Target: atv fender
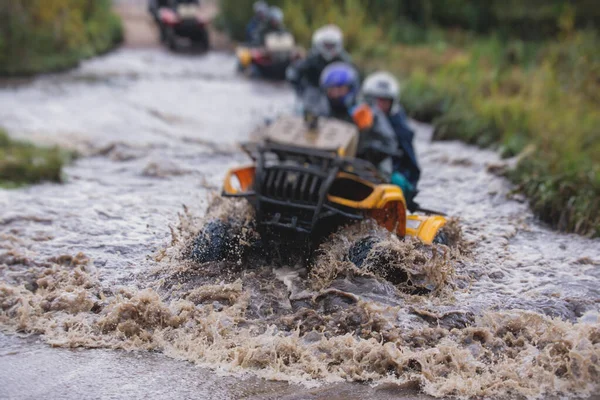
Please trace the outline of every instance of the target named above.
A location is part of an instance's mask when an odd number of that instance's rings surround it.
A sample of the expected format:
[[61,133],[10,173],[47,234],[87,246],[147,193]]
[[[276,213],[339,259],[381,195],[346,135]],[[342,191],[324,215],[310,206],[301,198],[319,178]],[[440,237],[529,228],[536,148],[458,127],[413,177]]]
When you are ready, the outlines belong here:
[[431,244],[438,241],[434,240],[441,234],[441,229],[446,225],[447,221],[445,217],[434,215],[435,216],[412,215],[408,215],[406,223],[406,235],[416,237],[426,244]]
[[244,69],[248,67],[249,67],[252,62],[252,57],[250,49],[245,47],[239,47],[236,51],[237,58],[240,66]]
[[406,203],[401,189],[395,185],[385,184],[380,184],[376,185],[349,175],[342,173],[338,175],[338,179],[345,179],[347,188],[349,182],[354,182],[357,189],[359,183],[370,190],[365,191],[366,197],[355,200],[351,199],[347,193],[344,197],[328,195],[328,197],[331,202],[345,206],[354,209],[364,210],[366,214],[376,220],[379,225],[396,234],[401,237],[405,236],[406,218]]
[[223,194],[233,196],[247,193],[250,189],[254,181],[255,171],[256,169],[254,165],[230,169],[227,174],[224,181]]

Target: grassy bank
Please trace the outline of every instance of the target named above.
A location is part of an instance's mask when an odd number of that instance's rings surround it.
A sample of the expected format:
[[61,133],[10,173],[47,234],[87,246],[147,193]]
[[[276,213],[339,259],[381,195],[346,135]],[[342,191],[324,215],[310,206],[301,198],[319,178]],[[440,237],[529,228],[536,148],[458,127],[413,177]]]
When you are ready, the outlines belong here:
[[[439,0],[454,6],[431,8],[432,2],[362,0],[310,0],[302,2],[284,0],[273,2],[283,5],[288,25],[302,43],[308,45],[312,30],[328,22],[336,23],[344,30],[349,48],[360,68],[368,72],[378,68],[391,70],[405,82],[401,100],[409,113],[417,119],[434,123],[436,140],[459,139],[474,145],[497,148],[504,156],[521,155],[520,163],[506,175],[527,195],[537,216],[559,230],[600,237],[600,74],[600,43],[597,31],[580,27],[592,25],[598,18],[597,11],[590,2],[555,2],[507,4],[497,1],[481,2],[480,9],[468,8],[476,3],[459,0]],[[252,2],[223,0],[223,20],[235,36],[239,34],[241,24],[249,14]]]
[[63,69],[76,65],[80,60],[108,51],[122,40],[122,29],[120,20],[111,10],[111,0],[19,0],[19,1],[0,1],[0,75],[26,75]]
[[[403,96],[404,103],[411,114],[434,123],[436,140],[459,139],[475,145],[497,147],[504,156],[522,155],[521,162],[507,175],[530,198],[532,209],[540,218],[561,230],[600,236],[600,107],[600,57],[597,34],[591,32],[571,34],[552,44],[544,44],[533,50],[528,62],[526,55],[510,48],[510,44],[497,43],[490,39],[473,44],[440,65],[428,65],[429,71],[422,67],[406,71],[407,83]],[[395,70],[403,69],[391,62]]]
[[30,143],[12,140],[4,130],[0,129],[0,187],[7,188],[16,187],[27,184],[38,183],[43,181],[62,182],[62,169],[65,163],[72,159],[74,155],[56,147],[52,148],[38,147]]

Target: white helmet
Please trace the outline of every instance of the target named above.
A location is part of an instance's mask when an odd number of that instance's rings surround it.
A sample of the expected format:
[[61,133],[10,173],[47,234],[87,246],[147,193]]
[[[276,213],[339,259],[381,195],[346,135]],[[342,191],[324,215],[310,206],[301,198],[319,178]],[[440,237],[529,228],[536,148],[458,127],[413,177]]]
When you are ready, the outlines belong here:
[[284,22],[284,14],[280,7],[274,6],[273,6],[269,8],[269,10],[268,17],[270,22],[277,26],[283,26]]
[[389,72],[380,71],[369,75],[365,80],[362,86],[362,94],[366,99],[383,98],[392,100],[392,108],[397,107],[400,93],[400,88],[397,79]]
[[254,3],[253,8],[255,14],[259,14],[260,15],[265,16],[269,13],[269,8],[268,4],[264,1],[258,1]]
[[317,51],[325,60],[329,62],[342,53],[344,44],[343,43],[343,34],[340,28],[335,25],[327,25],[315,31],[312,38],[312,43],[313,49]]

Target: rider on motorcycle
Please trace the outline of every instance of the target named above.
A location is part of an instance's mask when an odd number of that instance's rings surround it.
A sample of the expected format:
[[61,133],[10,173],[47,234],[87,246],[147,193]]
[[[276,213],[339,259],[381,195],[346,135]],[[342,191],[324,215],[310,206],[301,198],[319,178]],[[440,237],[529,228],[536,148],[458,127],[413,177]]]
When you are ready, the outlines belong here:
[[269,11],[269,7],[267,3],[261,0],[254,3],[253,7],[254,13],[253,17],[248,24],[246,28],[246,43],[259,43],[258,34],[262,26],[266,23]]
[[297,62],[288,68],[286,75],[287,80],[293,84],[297,92],[301,94],[307,87],[318,88],[321,74],[328,65],[334,62],[342,62],[351,63],[351,57],[344,51],[343,34],[339,27],[332,25],[327,25],[314,32],[312,39],[312,47],[307,57]]
[[414,197],[418,181],[420,177],[420,170],[413,144],[414,134],[413,130],[409,127],[406,115],[399,102],[399,85],[395,77],[391,74],[387,72],[376,72],[367,77],[362,86],[362,95],[369,104],[376,106],[384,113],[395,132],[397,141],[404,155],[399,159],[394,167],[394,173],[391,182],[403,188],[403,191],[410,196]]

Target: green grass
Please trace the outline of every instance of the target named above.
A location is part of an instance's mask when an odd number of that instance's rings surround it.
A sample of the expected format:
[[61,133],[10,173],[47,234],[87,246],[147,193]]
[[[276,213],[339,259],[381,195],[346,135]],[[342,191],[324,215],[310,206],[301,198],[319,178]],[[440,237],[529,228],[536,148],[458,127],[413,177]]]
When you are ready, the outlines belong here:
[[120,18],[111,11],[111,0],[96,0],[92,2],[77,0],[22,0],[18,2],[10,2],[0,7],[0,75],[9,76],[20,76],[61,70],[76,66],[80,60],[104,53],[115,47],[122,39],[123,33]]
[[[418,69],[408,72],[402,100],[409,113],[418,119],[425,119],[434,124],[434,138],[438,140],[458,139],[482,147],[495,147],[506,157],[522,154],[521,160],[507,176],[529,197],[534,213],[556,229],[593,236],[600,236],[600,132],[600,56],[597,33],[580,31],[553,43],[548,43],[538,48],[534,57],[521,53],[522,60],[514,62],[510,43],[501,45],[492,39],[482,40],[466,48],[450,62],[432,67],[427,75]],[[402,58],[394,61],[403,65]],[[526,147],[531,150],[521,154]]]
[[65,163],[74,158],[74,154],[61,149],[57,147],[38,147],[31,143],[12,140],[4,130],[0,129],[0,187],[7,188],[13,188],[28,184],[32,184],[45,181],[56,182],[63,182],[62,169]]
[[[473,145],[496,148],[504,157],[520,155],[520,163],[506,175],[530,200],[532,209],[539,218],[558,230],[600,237],[600,79],[600,38],[595,30],[582,31],[574,29],[584,20],[597,21],[599,15],[585,4],[569,5],[565,2],[553,9],[533,3],[507,4],[494,0],[486,12],[487,5],[459,0],[440,0],[463,6],[426,9],[431,15],[398,15],[406,5],[404,1],[370,0],[276,0],[284,9],[287,23],[299,42],[308,47],[313,30],[326,23],[337,23],[345,33],[347,47],[363,73],[385,68],[396,74],[404,82],[401,101],[411,116],[419,120],[434,123],[434,140],[461,140]],[[243,32],[243,26],[251,14],[251,0],[222,0],[222,23],[236,36]],[[471,31],[438,26],[467,26],[471,14],[476,23],[493,11],[494,31],[484,36]],[[488,24],[478,24],[476,31],[487,30]],[[524,40],[532,37],[545,38],[541,41]],[[456,11],[455,15],[443,14],[449,10]]]

